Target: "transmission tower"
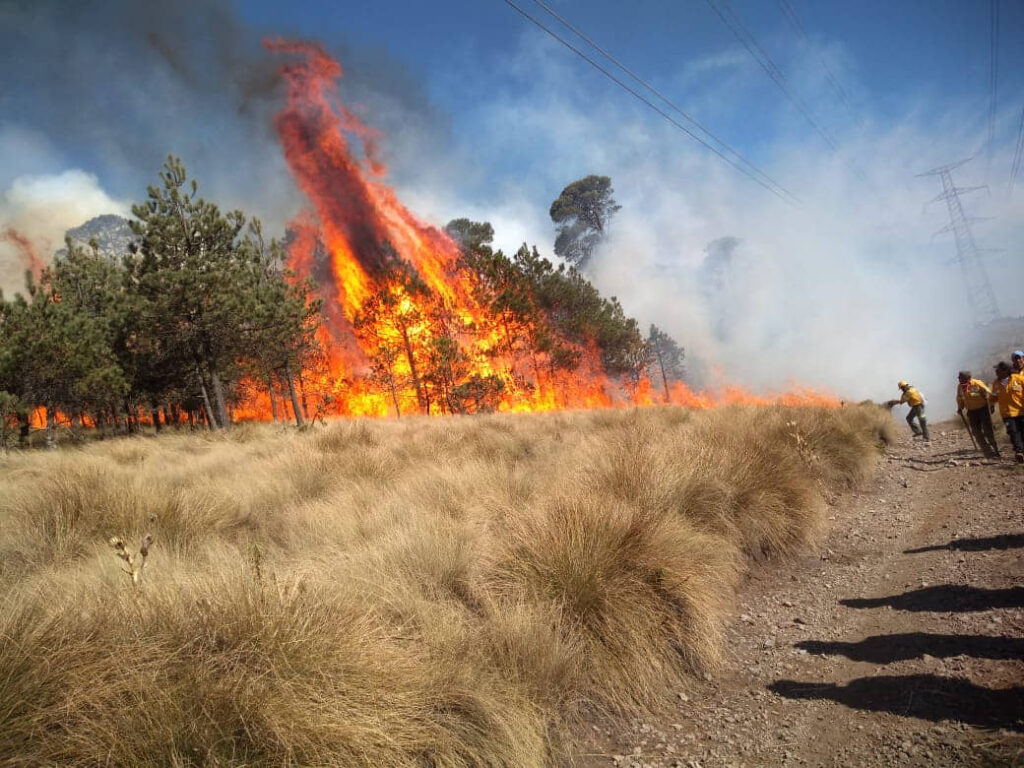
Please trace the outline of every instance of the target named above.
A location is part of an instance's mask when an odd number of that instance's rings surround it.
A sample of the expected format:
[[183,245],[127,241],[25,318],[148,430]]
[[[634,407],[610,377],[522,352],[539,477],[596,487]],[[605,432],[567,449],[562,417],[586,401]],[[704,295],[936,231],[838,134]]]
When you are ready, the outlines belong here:
[[957,251],[956,261],[961,268],[970,310],[977,325],[984,325],[1001,317],[991,284],[981,258],[981,254],[975,242],[971,224],[975,219],[966,216],[959,195],[987,188],[983,186],[967,187],[956,187],[953,181],[952,171],[968,162],[970,158],[935,168],[917,176],[939,176],[944,191],[930,202],[936,202],[942,200],[946,202],[951,223],[935,234],[953,233]]

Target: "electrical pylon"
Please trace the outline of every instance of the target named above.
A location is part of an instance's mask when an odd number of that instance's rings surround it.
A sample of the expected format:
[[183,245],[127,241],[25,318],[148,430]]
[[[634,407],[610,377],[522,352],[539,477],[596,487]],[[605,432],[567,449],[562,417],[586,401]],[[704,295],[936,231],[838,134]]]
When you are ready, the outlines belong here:
[[968,162],[970,158],[939,167],[917,175],[921,177],[939,175],[944,191],[930,202],[946,201],[951,223],[935,234],[953,232],[957,250],[956,261],[961,269],[970,309],[976,325],[984,325],[1001,317],[993,290],[976,244],[971,226],[972,219],[965,215],[960,198],[961,194],[987,188],[983,186],[967,187],[957,187],[952,180],[952,171]]

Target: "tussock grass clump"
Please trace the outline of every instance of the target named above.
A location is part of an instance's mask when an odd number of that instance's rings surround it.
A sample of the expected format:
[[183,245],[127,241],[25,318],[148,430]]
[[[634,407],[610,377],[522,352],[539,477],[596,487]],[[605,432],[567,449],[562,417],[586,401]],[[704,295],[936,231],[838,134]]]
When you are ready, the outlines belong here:
[[[301,432],[252,425],[231,435],[179,435],[115,441],[58,454],[10,455],[0,469],[0,765],[537,766],[564,760],[570,752],[574,724],[594,709],[618,717],[657,705],[695,673],[713,671],[721,652],[720,631],[745,566],[754,559],[789,556],[811,545],[822,528],[824,499],[863,480],[890,431],[890,415],[880,408],[730,408],[701,413],[672,408],[617,412],[339,423]],[[133,587],[107,544],[113,537],[133,545],[151,533],[160,544],[148,553],[145,582]]]

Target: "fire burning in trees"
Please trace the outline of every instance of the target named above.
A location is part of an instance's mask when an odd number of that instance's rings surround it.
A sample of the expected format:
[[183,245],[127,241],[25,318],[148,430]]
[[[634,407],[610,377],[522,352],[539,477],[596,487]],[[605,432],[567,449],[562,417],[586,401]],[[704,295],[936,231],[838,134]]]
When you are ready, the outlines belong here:
[[[335,86],[342,68],[317,45],[271,40],[266,47],[289,58],[282,68],[287,86],[287,102],[274,121],[288,164],[312,206],[292,223],[289,250],[292,269],[317,281],[324,304],[326,365],[314,387],[331,412],[348,415],[474,412],[486,410],[531,411],[664,403],[667,395],[653,385],[644,368],[642,343],[618,354],[618,364],[608,365],[608,352],[586,325],[574,324],[570,334],[553,317],[560,309],[525,298],[488,269],[467,265],[462,248],[449,235],[416,219],[383,181],[386,170],[377,153],[377,135],[339,101]],[[716,396],[691,392],[683,383],[674,381],[666,399],[679,404],[706,408],[721,402],[775,403],[781,398],[760,398],[730,387]],[[526,253],[517,269],[548,269],[555,284],[579,288],[583,280]],[[783,396],[782,401],[834,405],[838,401],[812,392],[800,391]],[[267,416],[270,410],[254,405],[244,415]],[[607,315],[618,306],[604,302],[601,311]],[[634,324],[620,317],[640,343]],[[500,269],[512,262],[495,262]]]
[[5,240],[11,243],[17,251],[24,268],[32,274],[33,278],[38,278],[43,268],[43,262],[39,257],[35,246],[28,237],[12,227],[0,231],[0,240]]

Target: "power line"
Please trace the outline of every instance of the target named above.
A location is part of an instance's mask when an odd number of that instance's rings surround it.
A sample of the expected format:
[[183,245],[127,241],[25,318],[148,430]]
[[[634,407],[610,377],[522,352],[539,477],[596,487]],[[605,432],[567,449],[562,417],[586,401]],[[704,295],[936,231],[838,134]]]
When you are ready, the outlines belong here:
[[764,50],[738,17],[725,0],[706,0],[709,6],[761,67],[773,82],[833,151],[838,151],[838,148],[827,132],[815,119],[806,105],[790,88],[782,71],[774,61]]
[[990,166],[994,149],[995,127],[995,118],[997,106],[998,66],[999,20],[999,0],[991,0],[990,5],[990,62],[989,95],[988,134],[988,161]]
[[667,97],[625,65],[596,42],[541,0],[533,0],[536,4],[607,59],[619,69],[659,99],[673,111],[681,116],[736,158],[741,163],[767,183],[791,198],[795,202],[800,202],[794,195],[747,159],[695,118],[683,110]]
[[1011,168],[1009,190],[1012,195],[1016,177],[1020,170],[1024,156],[1024,108],[1022,108],[1020,121],[1018,127],[1016,144],[1014,156]]
[[938,233],[953,233],[957,251],[956,261],[960,266],[969,306],[975,323],[980,326],[996,320],[1001,316],[991,284],[981,258],[981,250],[977,247],[971,226],[971,219],[965,215],[960,195],[986,187],[956,187],[952,177],[952,171],[968,162],[968,159],[935,168],[917,176],[939,176],[944,190],[932,202],[945,200],[951,222]]
[[828,82],[838,98],[859,123],[859,117],[848,98],[846,91],[835,76],[824,57],[811,40],[797,13],[788,0],[778,0],[780,8],[790,24],[810,48],[814,50],[817,58],[825,73]]
[[511,0],[502,0],[526,19],[572,51],[623,89],[632,95],[728,164],[785,202],[795,204],[782,193],[728,157],[724,154],[623,81],[571,43],[563,38],[518,6]]

